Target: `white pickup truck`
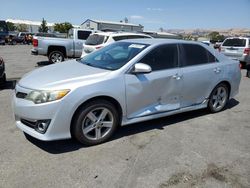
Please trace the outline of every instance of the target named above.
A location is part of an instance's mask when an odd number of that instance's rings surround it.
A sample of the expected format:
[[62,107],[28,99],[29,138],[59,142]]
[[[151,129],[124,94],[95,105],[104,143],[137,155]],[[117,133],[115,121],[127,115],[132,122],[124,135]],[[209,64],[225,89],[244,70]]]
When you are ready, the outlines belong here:
[[83,44],[90,34],[96,31],[91,30],[81,29],[80,29],[72,28],[74,29],[70,29],[68,34],[68,38],[58,38],[50,37],[34,36],[33,41],[33,47],[31,50],[31,54],[34,55],[42,55],[47,56],[50,62],[53,63],[64,61],[64,58],[68,57],[72,58],[76,58],[80,57],[82,52]]

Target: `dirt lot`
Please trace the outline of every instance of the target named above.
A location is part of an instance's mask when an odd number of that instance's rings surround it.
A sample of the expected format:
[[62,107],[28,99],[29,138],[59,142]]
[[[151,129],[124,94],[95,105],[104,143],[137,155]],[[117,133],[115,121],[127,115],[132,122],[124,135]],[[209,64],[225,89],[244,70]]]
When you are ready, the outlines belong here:
[[231,100],[226,110],[216,114],[210,114],[205,110],[191,112],[132,125],[120,128],[112,140],[104,144],[92,147],[84,147],[71,140],[51,142],[42,142],[26,136],[15,126],[11,104],[12,86],[13,82],[29,71],[48,64],[46,57],[34,56],[29,55],[31,46],[0,46],[0,54],[5,60],[8,83],[5,89],[0,90],[0,187],[33,187],[106,187],[110,188],[155,187],[165,188],[172,187],[250,187],[250,79],[245,77],[245,70],[242,71],[242,80],[239,93],[235,99]]

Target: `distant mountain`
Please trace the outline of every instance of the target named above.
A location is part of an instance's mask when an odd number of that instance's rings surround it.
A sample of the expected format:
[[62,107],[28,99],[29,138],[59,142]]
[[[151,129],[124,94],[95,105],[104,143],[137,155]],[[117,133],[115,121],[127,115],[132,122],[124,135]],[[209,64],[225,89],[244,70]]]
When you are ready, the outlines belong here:
[[166,29],[166,30],[164,29],[165,32],[173,33],[173,34],[190,35],[201,36],[205,36],[214,31],[218,31],[221,34],[227,36],[250,36],[250,29],[248,28],[232,28],[230,29]]

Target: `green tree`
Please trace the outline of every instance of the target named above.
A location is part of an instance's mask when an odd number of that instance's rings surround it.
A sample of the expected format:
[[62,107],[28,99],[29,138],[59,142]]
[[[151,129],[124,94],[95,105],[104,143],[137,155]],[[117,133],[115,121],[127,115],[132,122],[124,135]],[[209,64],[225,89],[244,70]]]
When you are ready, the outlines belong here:
[[193,40],[193,36],[191,35],[186,35],[182,37],[184,38],[182,39],[187,40]]
[[214,31],[210,33],[209,32],[208,36],[210,39],[210,41],[214,42],[218,41],[222,41],[226,38],[225,37],[224,35],[220,35],[220,33],[216,31]]
[[55,23],[54,26],[54,31],[57,31],[61,33],[68,33],[68,32],[72,27],[73,29],[73,25],[72,24],[68,22],[63,22],[65,23]]
[[17,26],[17,30],[20,32],[27,32],[28,30],[28,28],[26,24],[20,24]]
[[16,31],[17,29],[18,28],[14,25],[15,24],[11,22],[7,22],[7,25],[10,31]]
[[43,18],[41,25],[38,30],[40,32],[47,33],[48,32],[48,28],[46,20]]

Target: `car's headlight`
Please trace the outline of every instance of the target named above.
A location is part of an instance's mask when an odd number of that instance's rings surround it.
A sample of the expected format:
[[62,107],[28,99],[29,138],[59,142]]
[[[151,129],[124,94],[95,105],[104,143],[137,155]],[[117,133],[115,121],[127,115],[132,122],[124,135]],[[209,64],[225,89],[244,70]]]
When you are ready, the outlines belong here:
[[64,90],[50,91],[32,91],[29,93],[28,94],[25,98],[25,99],[33,101],[36,105],[37,104],[49,102],[61,99],[62,98],[69,93],[70,90],[66,90],[68,89]]

